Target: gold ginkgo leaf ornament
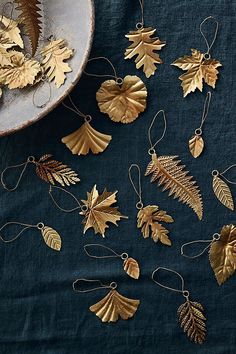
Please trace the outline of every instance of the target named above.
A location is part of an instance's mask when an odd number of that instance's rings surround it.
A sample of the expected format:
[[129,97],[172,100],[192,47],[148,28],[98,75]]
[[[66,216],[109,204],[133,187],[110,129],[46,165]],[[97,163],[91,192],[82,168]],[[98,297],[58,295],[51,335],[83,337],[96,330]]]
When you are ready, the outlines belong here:
[[233,164],[222,172],[220,172],[217,170],[213,170],[212,173],[212,185],[213,191],[217,199],[226,207],[231,210],[234,210],[234,203],[231,191],[227,183],[226,182],[230,184],[234,184],[236,183],[232,181],[225,177],[225,173],[236,166],[235,164]]
[[136,56],[135,63],[137,69],[143,68],[143,72],[144,72],[147,78],[153,75],[157,69],[156,64],[162,64],[163,62],[158,53],[156,52],[161,50],[167,43],[162,41],[159,38],[153,37],[157,29],[150,27],[144,27],[144,2],[140,0],[141,9],[142,15],[142,21],[136,24],[136,30],[130,32],[125,36],[132,44],[126,49],[125,54],[125,59],[131,59]]
[[[82,278],[74,281],[72,286],[74,291],[78,293],[85,293],[101,289],[110,289],[107,295],[101,300],[88,308],[93,313],[100,318],[102,322],[110,323],[111,322],[116,322],[120,319],[127,320],[133,317],[137,310],[140,303],[140,300],[131,299],[123,296],[116,289],[118,285],[114,282],[110,283],[112,284],[106,285],[102,284],[99,280],[91,280]],[[79,282],[96,283],[100,285],[90,289],[81,290],[78,286]]]
[[[183,89],[183,96],[186,97],[189,93],[193,92],[197,89],[202,92],[204,82],[211,87],[215,88],[219,73],[218,68],[223,65],[217,60],[211,58],[210,51],[216,39],[218,31],[218,23],[212,16],[208,16],[200,25],[200,31],[206,43],[207,47],[207,53],[202,53],[196,49],[191,49],[191,55],[189,56],[186,55],[174,61],[174,62],[171,64],[187,72],[183,74],[178,78],[182,81],[181,85]],[[215,34],[211,44],[209,45],[208,41],[202,30],[202,25],[209,20],[213,20],[216,24]]]

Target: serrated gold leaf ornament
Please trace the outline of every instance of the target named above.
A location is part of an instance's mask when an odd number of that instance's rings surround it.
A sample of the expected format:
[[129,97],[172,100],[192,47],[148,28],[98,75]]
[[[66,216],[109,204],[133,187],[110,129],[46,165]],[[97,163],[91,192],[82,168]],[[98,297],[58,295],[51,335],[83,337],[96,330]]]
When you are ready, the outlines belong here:
[[73,154],[82,155],[87,155],[91,149],[92,154],[97,154],[102,152],[106,149],[110,142],[112,138],[112,136],[101,133],[96,130],[91,126],[89,122],[85,122],[79,129],[72,133],[62,139],[62,143],[63,143],[70,149]]
[[2,15],[0,19],[0,21],[3,25],[3,29],[0,29],[0,47],[3,46],[3,47],[8,49],[13,47],[14,46],[18,46],[22,49],[24,48],[24,44],[22,38],[20,34],[20,30],[18,26],[18,22],[10,18],[8,18]]
[[60,88],[64,83],[66,79],[66,74],[72,71],[71,67],[65,61],[69,59],[73,56],[74,52],[72,49],[67,48],[64,40],[62,39],[52,41],[40,51],[43,58],[41,65],[44,71],[50,82],[55,81],[56,88]]
[[218,78],[218,72],[217,68],[223,66],[220,62],[214,59],[205,59],[204,55],[199,51],[195,49],[191,49],[192,55],[190,56],[184,56],[178,59],[171,64],[176,66],[183,70],[188,71],[178,78],[182,81],[181,85],[183,89],[184,97],[186,97],[189,93],[193,92],[197,89],[202,92],[203,86],[203,82],[215,89],[216,82]]
[[154,242],[160,242],[166,245],[171,246],[171,241],[168,236],[169,231],[165,228],[164,228],[160,222],[170,223],[174,222],[173,218],[164,211],[159,209],[159,207],[155,205],[149,205],[141,209],[140,209],[137,215],[137,227],[140,228],[144,238],[147,238],[151,236]]
[[87,210],[82,210],[79,214],[84,216],[83,225],[84,223],[84,233],[90,228],[94,229],[95,234],[99,233],[103,237],[105,237],[105,231],[108,227],[107,222],[117,225],[117,221],[119,221],[123,218],[127,218],[118,211],[118,207],[111,206],[117,202],[116,197],[117,191],[113,192],[109,192],[105,189],[100,196],[95,184],[92,191],[87,193],[87,200],[82,200],[83,203]]
[[23,88],[34,83],[36,77],[40,71],[40,66],[39,62],[33,59],[28,59],[20,52],[14,51],[9,52],[10,56],[10,65],[0,68],[0,84],[7,85],[9,89]]
[[145,176],[152,174],[151,181],[158,183],[158,186],[163,186],[163,191],[169,190],[169,196],[173,196],[175,200],[177,197],[178,200],[192,208],[197,215],[201,221],[203,214],[203,208],[201,195],[198,187],[193,179],[193,177],[188,175],[188,171],[183,170],[185,166],[181,165],[181,161],[177,160],[178,156],[162,156],[158,157],[157,154],[152,154],[152,160],[148,165],[146,171]]
[[223,227],[221,231],[219,240],[213,241],[210,248],[209,253],[209,258],[211,266],[215,274],[216,279],[219,285],[223,284],[229,277],[233,275],[236,269],[236,229],[235,225],[231,224]]
[[119,292],[115,290],[111,290],[103,299],[89,308],[91,312],[93,312],[100,318],[102,322],[116,322],[120,318],[124,320],[128,320],[128,319],[133,317],[140,303],[140,300],[136,300],[127,298],[118,293]]
[[53,156],[50,154],[46,154],[41,157],[37,162],[35,160],[36,168],[36,172],[38,176],[46,182],[55,185],[57,181],[60,185],[64,186],[68,186],[74,184],[75,184],[80,181],[78,174],[66,165],[56,160],[50,158]]
[[152,37],[157,30],[151,27],[147,27],[149,28],[144,28],[138,29],[134,31],[130,31],[125,37],[129,39],[133,43],[125,50],[125,59],[131,59],[136,56],[135,62],[136,64],[136,68],[139,69],[143,66],[143,71],[147,78],[154,74],[157,69],[156,64],[160,64],[163,63],[159,55],[156,51],[161,51],[162,47],[166,45],[166,42],[162,42],[159,38],[154,38]]
[[108,80],[104,81],[96,94],[96,97],[100,111],[108,115],[110,119],[116,122],[126,123],[130,123],[134,121],[139,115],[142,112],[146,109],[147,90],[145,85],[139,77],[135,76],[127,75],[123,80],[123,82],[120,86],[115,80]]
[[194,158],[196,158],[200,156],[203,151],[204,147],[204,142],[203,138],[199,135],[194,135],[189,141],[189,148],[190,152]]
[[177,313],[179,317],[180,324],[189,339],[197,344],[201,344],[205,341],[206,331],[206,325],[205,323],[206,319],[204,315],[203,314],[204,309],[202,305],[200,303],[194,302],[187,300],[186,302],[179,307]]
[[229,209],[232,210],[234,210],[234,203],[230,188],[229,187],[219,176],[213,176],[213,180],[212,185],[214,193],[218,200],[225,206]]
[[41,230],[42,235],[44,240],[48,247],[49,247],[57,251],[60,251],[61,249],[61,238],[57,231],[56,231],[50,227],[46,226],[44,226]]
[[135,279],[138,279],[140,275],[140,269],[137,261],[134,259],[130,257],[126,258],[128,259],[125,259],[123,264],[124,270],[129,276]]

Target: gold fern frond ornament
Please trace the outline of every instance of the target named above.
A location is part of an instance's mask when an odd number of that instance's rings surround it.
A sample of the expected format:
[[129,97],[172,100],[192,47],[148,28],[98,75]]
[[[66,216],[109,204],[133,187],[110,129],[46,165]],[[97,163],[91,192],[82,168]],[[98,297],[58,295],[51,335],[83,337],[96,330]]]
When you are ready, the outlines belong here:
[[213,177],[212,181],[212,185],[213,191],[216,197],[224,206],[233,211],[234,209],[234,203],[231,191],[228,185],[223,179],[224,178],[227,182],[231,184],[235,184],[236,183],[228,179],[223,175],[232,168],[236,166],[236,165],[232,165],[224,171],[222,172],[217,171],[219,170],[213,170],[212,173],[212,177]]
[[[154,182],[158,184],[158,186],[163,186],[163,191],[169,190],[169,196],[173,196],[174,199],[178,198],[179,201],[189,206],[197,215],[201,221],[203,214],[203,205],[201,196],[199,188],[194,180],[192,176],[190,176],[181,162],[178,158],[178,156],[159,156],[156,154],[155,147],[163,138],[165,134],[166,128],[166,121],[165,112],[161,109],[155,116],[150,126],[149,131],[149,140],[151,148],[149,150],[149,154],[151,155],[152,159],[148,165],[146,170],[145,175],[146,176],[152,175],[151,182]],[[165,124],[165,128],[161,138],[157,140],[155,144],[152,144],[151,135],[151,129],[154,123],[156,118],[162,112]]]
[[[179,319],[180,325],[186,334],[189,339],[197,344],[201,344],[205,341],[206,333],[206,325],[205,323],[206,319],[203,313],[204,309],[200,303],[191,301],[189,299],[190,294],[188,290],[185,290],[185,283],[183,278],[181,274],[174,270],[168,268],[162,267],[158,267],[153,271],[152,276],[152,280],[159,286],[165,289],[170,290],[174,292],[179,293],[185,298],[185,302],[178,308],[177,313]],[[181,289],[176,288],[165,285],[156,279],[154,277],[156,273],[162,271],[172,273],[179,277],[181,281]]]

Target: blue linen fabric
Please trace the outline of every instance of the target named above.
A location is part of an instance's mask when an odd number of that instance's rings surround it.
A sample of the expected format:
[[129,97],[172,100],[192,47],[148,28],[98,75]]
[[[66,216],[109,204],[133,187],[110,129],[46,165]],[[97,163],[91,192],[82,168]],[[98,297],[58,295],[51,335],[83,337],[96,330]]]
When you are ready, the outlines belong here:
[[[1,168],[23,161],[30,155],[38,157],[46,153],[52,153],[55,158],[66,163],[79,173],[82,182],[69,189],[82,200],[96,183],[100,193],[106,186],[109,191],[118,190],[118,204],[123,214],[129,216],[129,220],[122,220],[117,227],[110,225],[104,240],[90,229],[84,236],[81,216],[76,212],[67,214],[55,208],[48,195],[48,185],[35,176],[33,165],[29,167],[17,191],[10,193],[1,188],[0,197],[1,225],[8,221],[17,221],[35,223],[41,221],[59,231],[63,241],[62,252],[54,252],[45,246],[39,232],[34,229],[26,231],[15,243],[0,246],[1,285],[0,290],[0,354],[89,354],[141,353],[176,354],[182,353],[221,354],[234,354],[236,349],[235,329],[236,283],[234,275],[222,287],[218,286],[206,254],[193,261],[180,257],[180,247],[185,242],[198,239],[208,239],[224,225],[236,222],[235,213],[228,210],[219,203],[213,194],[211,171],[215,169],[222,170],[236,162],[235,151],[235,100],[236,80],[234,67],[236,42],[235,35],[236,2],[232,0],[167,0],[163,2],[151,0],[145,2],[145,25],[157,28],[159,37],[167,42],[160,54],[165,63],[159,66],[155,75],[147,80],[142,71],[137,71],[133,60],[124,61],[124,50],[129,44],[124,35],[140,20],[139,0],[96,0],[95,4],[96,10],[96,27],[91,57],[106,55],[113,61],[119,75],[136,74],[145,81],[148,91],[148,102],[146,111],[132,124],[125,125],[114,123],[99,111],[94,97],[103,79],[83,76],[72,94],[73,99],[82,111],[92,115],[94,128],[112,135],[113,139],[105,152],[96,156],[91,154],[84,157],[73,156],[59,139],[78,128],[83,121],[61,105],[40,122],[11,136],[1,138]],[[188,151],[188,139],[199,125],[207,88],[202,93],[196,92],[183,99],[179,80],[180,70],[170,65],[173,61],[181,56],[190,54],[190,48],[197,48],[203,52],[207,49],[199,30],[200,22],[210,14],[219,21],[219,33],[212,50],[213,57],[223,62],[216,88],[213,92],[212,101],[204,129],[205,151],[199,159],[194,160]],[[157,148],[158,155],[178,155],[200,185],[204,203],[204,217],[201,222],[188,207],[170,198],[144,176],[145,166],[149,163],[147,129],[154,115],[160,108],[166,111],[168,123],[167,133]],[[151,272],[158,266],[165,266],[182,273],[192,300],[201,302],[205,308],[208,332],[206,342],[201,346],[189,342],[177,321],[177,308],[185,301],[181,295],[161,288],[151,281]],[[85,294],[77,294],[72,291],[72,281],[79,277],[100,279],[104,282],[117,281],[119,293],[131,298],[140,299],[141,303],[133,319],[105,325],[88,308],[104,297],[107,291],[102,290]],[[157,204],[173,216],[175,222],[169,226],[173,247],[166,247],[143,238],[136,226],[136,196],[128,180],[128,168],[131,163],[139,163],[142,173],[143,204]],[[127,252],[139,262],[141,270],[140,280],[136,281],[125,275],[120,260],[96,260],[88,258],[82,249],[85,243],[100,243],[120,252]],[[110,69],[103,61],[89,65],[90,72],[101,73],[111,73]],[[180,286],[180,281],[170,274],[163,274],[161,280],[167,285]],[[153,137],[161,136],[163,121],[159,117],[153,129]],[[207,34],[212,37],[213,33],[211,24],[206,24]],[[58,194],[61,203],[69,202],[69,198]],[[235,179],[235,170],[230,177]],[[236,191],[232,185],[234,197]]]

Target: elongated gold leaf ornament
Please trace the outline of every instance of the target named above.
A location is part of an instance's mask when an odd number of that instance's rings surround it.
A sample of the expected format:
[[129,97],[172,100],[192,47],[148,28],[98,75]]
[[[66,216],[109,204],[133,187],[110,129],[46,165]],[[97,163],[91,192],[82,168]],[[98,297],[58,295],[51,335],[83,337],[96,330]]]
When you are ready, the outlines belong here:
[[103,299],[89,308],[91,312],[93,312],[100,318],[102,322],[116,322],[120,318],[124,320],[129,320],[127,319],[132,318],[137,310],[141,300],[136,300],[127,298],[118,293],[118,291],[112,289]]
[[223,284],[227,279],[233,275],[236,269],[236,229],[235,225],[231,224],[229,225],[225,225],[222,229],[220,234],[220,238],[217,240],[213,240],[209,252],[209,258],[211,266],[215,274],[216,279],[219,285]]
[[30,40],[32,51],[32,55],[33,57],[37,49],[39,40],[39,37],[42,31],[41,20],[42,15],[41,12],[41,0],[14,0],[14,2],[18,5],[16,9],[20,11],[19,22],[23,23],[25,31],[28,36]]
[[112,138],[112,136],[101,133],[96,130],[91,126],[89,122],[85,122],[80,128],[66,137],[62,138],[62,142],[70,149],[73,154],[82,155],[87,155],[91,149],[92,154],[97,154],[102,152],[106,149],[110,142]]
[[204,142],[203,138],[199,135],[194,134],[196,135],[192,136],[190,140],[189,141],[189,148],[190,152],[194,158],[196,158],[200,156],[203,151],[204,147]]
[[72,49],[67,48],[64,40],[62,39],[52,41],[41,50],[41,55],[44,57],[41,64],[45,74],[48,78],[49,82],[54,81],[57,88],[60,88],[64,83],[66,79],[66,74],[72,71],[71,67],[65,61],[69,59],[73,56],[74,52]]
[[125,59],[131,59],[135,57],[136,68],[139,69],[143,66],[143,71],[148,78],[155,73],[156,69],[156,64],[160,64],[163,63],[158,53],[156,52],[161,50],[166,44],[166,42],[163,42],[158,38],[151,37],[156,33],[156,29],[149,27],[145,28],[143,27],[134,31],[130,31],[125,37],[132,43],[125,51]]
[[103,237],[105,237],[105,231],[109,226],[106,224],[109,222],[117,226],[117,222],[124,218],[128,218],[122,215],[118,210],[118,207],[111,206],[117,202],[116,197],[117,191],[113,192],[109,192],[105,189],[100,196],[95,184],[92,191],[87,193],[87,200],[81,200],[84,205],[80,214],[84,216],[83,225],[84,223],[84,233],[90,228],[94,229],[95,234],[99,233]]
[[[2,15],[0,19],[0,21],[4,27],[0,31],[0,46],[8,49],[14,47],[14,46],[18,46],[22,49],[24,48],[24,44],[21,36],[19,27],[18,26],[18,22],[10,18],[8,18]],[[5,44],[4,42],[5,39]]]
[[178,78],[182,81],[181,85],[183,89],[183,96],[186,97],[189,93],[193,92],[197,89],[202,92],[203,88],[203,82],[204,82],[211,87],[215,89],[216,82],[218,78],[218,72],[217,68],[223,65],[218,61],[207,57],[199,51],[195,49],[191,49],[192,55],[190,56],[184,56],[178,59],[171,64],[187,72],[182,75]]
[[159,207],[155,205],[149,205],[141,209],[140,209],[137,215],[137,227],[140,228],[144,238],[147,238],[151,236],[154,242],[160,241],[161,243],[166,245],[171,246],[171,241],[168,236],[169,231],[165,227],[164,228],[160,222],[170,223],[174,222],[173,218],[164,211],[159,209]]
[[181,326],[189,339],[197,344],[201,344],[205,341],[206,331],[206,325],[205,323],[206,319],[204,315],[203,314],[204,310],[203,306],[199,303],[197,302],[193,302],[188,299],[187,299],[185,303],[180,306],[177,311],[180,323]]
[[57,231],[56,231],[50,227],[46,226],[43,226],[43,228],[41,230],[42,235],[44,240],[48,247],[49,247],[57,251],[60,251],[61,249],[61,238]]
[[234,203],[231,191],[229,187],[220,177],[220,176],[219,172],[215,170],[216,171],[212,171],[213,178],[212,185],[213,190],[215,195],[220,202],[229,209],[232,210],[234,210]]
[[153,153],[151,162],[148,165],[146,171],[145,176],[152,175],[151,182],[157,182],[159,187],[163,185],[163,191],[169,190],[169,196],[173,196],[175,200],[177,197],[181,202],[187,205],[194,210],[200,220],[202,219],[203,213],[203,208],[201,195],[198,187],[193,179],[193,177],[188,175],[188,171],[183,170],[185,166],[181,165],[181,161],[177,160],[178,156],[162,156],[158,157],[156,153]]
[[123,264],[124,270],[129,276],[135,279],[138,279],[140,275],[140,269],[137,261],[134,259],[130,257],[126,258],[128,259],[125,259]]
[[142,112],[146,109],[147,90],[145,85],[139,77],[135,76],[127,75],[119,84],[119,80],[108,80],[104,81],[96,94],[96,97],[100,111],[108,115],[110,119],[116,122],[126,123],[130,123],[134,121],[139,115]]

